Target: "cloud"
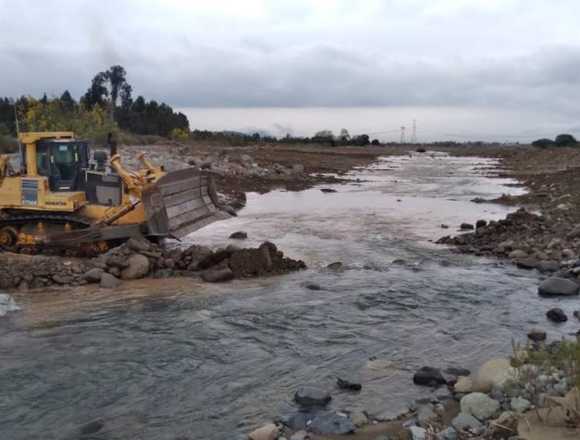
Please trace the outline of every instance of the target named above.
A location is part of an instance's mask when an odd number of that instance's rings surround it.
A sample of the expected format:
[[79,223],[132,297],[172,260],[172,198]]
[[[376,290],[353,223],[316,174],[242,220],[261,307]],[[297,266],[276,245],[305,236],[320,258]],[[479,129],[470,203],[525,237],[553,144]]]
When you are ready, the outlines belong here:
[[210,2],[149,1],[103,2],[51,0],[45,2],[0,0],[0,25],[4,29],[0,42],[0,64],[2,68],[0,95],[59,94],[66,88],[78,97],[87,88],[94,73],[116,63],[124,64],[135,92],[180,106],[234,107],[255,106],[441,106],[456,105],[499,106],[517,109],[536,105],[553,112],[575,112],[580,93],[578,70],[580,66],[580,44],[573,12],[576,5],[573,0],[549,4],[536,0],[437,0],[370,0],[364,3],[341,0],[276,2],[259,0],[244,2],[217,0]]

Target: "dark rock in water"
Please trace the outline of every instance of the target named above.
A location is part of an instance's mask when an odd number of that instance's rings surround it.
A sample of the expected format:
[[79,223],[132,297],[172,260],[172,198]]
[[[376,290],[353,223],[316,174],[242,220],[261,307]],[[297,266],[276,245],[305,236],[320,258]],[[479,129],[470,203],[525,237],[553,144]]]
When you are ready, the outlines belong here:
[[227,267],[218,267],[209,269],[201,273],[201,277],[204,281],[213,283],[230,281],[234,278],[234,274],[230,268],[226,266]]
[[460,229],[463,230],[472,230],[474,229],[474,225],[467,223],[463,223],[460,225]]
[[537,329],[532,329],[527,335],[528,339],[529,339],[534,342],[542,342],[546,341],[547,337],[547,333],[543,330]]
[[450,366],[452,367],[448,367],[444,370],[446,374],[448,374],[456,376],[469,376],[471,373],[471,371],[465,368],[460,367],[456,367]]
[[471,202],[479,204],[488,202],[489,201],[485,199],[480,197],[475,197],[477,198],[471,199]]
[[575,311],[573,312],[573,316],[577,319],[580,320],[580,310]]
[[553,277],[546,280],[541,283],[538,289],[538,293],[543,296],[560,296],[577,295],[579,291],[579,287],[577,283],[569,279],[558,277]]
[[94,434],[98,432],[104,427],[105,423],[103,419],[97,419],[95,420],[90,422],[84,425],[80,428],[80,434],[83,435],[89,435]]
[[233,233],[228,237],[231,239],[243,240],[248,238],[248,234],[246,232],[242,231],[238,231]]
[[300,411],[293,414],[289,416],[280,417],[279,421],[283,424],[289,428],[294,431],[305,430],[312,420],[317,414],[321,410],[317,409],[313,411]]
[[318,291],[322,290],[321,286],[315,283],[307,283],[305,286],[307,289],[315,291]]
[[416,149],[416,152],[419,153],[426,153],[426,149],[421,147],[420,147]]
[[305,386],[300,388],[299,388],[294,397],[295,402],[302,406],[307,407],[320,406],[324,406],[329,403],[332,398],[329,393],[320,388],[312,386]]
[[340,389],[354,391],[359,391],[362,389],[362,385],[360,383],[349,381],[351,380],[340,378],[341,377],[337,378],[337,384]]
[[552,321],[558,323],[566,322],[568,319],[566,315],[562,309],[558,308],[554,308],[549,310],[546,314],[547,318]]
[[538,260],[537,260],[533,258],[523,258],[515,261],[516,266],[523,269],[531,270],[537,268],[538,264]]
[[441,226],[439,226],[443,229],[448,229],[449,227],[449,226],[445,224],[441,224]]
[[439,369],[432,367],[425,366],[420,369],[414,374],[413,378],[413,382],[417,385],[436,387],[440,385],[446,384],[446,381],[441,373]]
[[329,264],[327,267],[327,269],[335,271],[342,271],[344,268],[344,266],[342,262],[336,262]]
[[394,265],[407,265],[407,261],[403,259],[394,259],[391,264]]
[[476,222],[476,229],[478,229],[487,226],[487,221],[485,220],[481,220],[481,219]]
[[308,430],[316,434],[327,435],[341,435],[355,432],[356,429],[353,423],[349,417],[345,415],[333,412],[326,413],[321,413],[314,418],[308,428]]
[[337,191],[337,190],[329,188],[321,188],[320,191],[324,193],[336,193]]

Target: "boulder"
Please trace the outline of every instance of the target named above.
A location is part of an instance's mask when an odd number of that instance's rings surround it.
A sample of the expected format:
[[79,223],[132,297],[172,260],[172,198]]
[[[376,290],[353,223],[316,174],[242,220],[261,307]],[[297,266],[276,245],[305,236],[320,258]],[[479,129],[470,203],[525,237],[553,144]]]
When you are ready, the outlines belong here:
[[513,411],[517,413],[523,413],[527,411],[531,406],[531,402],[524,398],[520,397],[515,397],[510,400],[510,405]]
[[230,239],[243,240],[247,239],[248,238],[248,234],[246,232],[242,231],[238,231],[233,233],[229,236]]
[[560,308],[551,308],[546,314],[547,318],[552,321],[558,323],[567,322],[568,318],[564,311]]
[[579,291],[579,287],[577,283],[569,279],[558,277],[551,277],[541,283],[538,289],[538,293],[543,296],[562,296],[577,295]]
[[121,280],[120,280],[113,275],[106,272],[102,274],[100,282],[100,287],[102,288],[111,289],[119,287],[121,284]]
[[213,283],[230,281],[234,278],[234,274],[229,267],[225,266],[226,267],[216,267],[208,269],[201,273],[201,277],[204,281]]
[[145,277],[149,273],[150,267],[150,263],[148,258],[143,255],[139,254],[133,254],[127,259],[128,266],[122,270],[121,275],[121,279],[126,280],[139,279]]
[[279,434],[279,428],[274,424],[268,424],[256,430],[248,435],[249,440],[276,440]]
[[304,386],[299,388],[294,397],[295,402],[302,406],[307,407],[320,406],[324,406],[328,404],[332,398],[330,394],[324,390],[320,388],[312,386]]
[[481,422],[471,415],[462,412],[452,420],[451,424],[457,431],[461,432],[465,430],[472,429],[478,429],[482,427]]
[[333,412],[324,412],[317,415],[312,421],[308,428],[308,430],[316,434],[327,435],[340,435],[349,434],[355,432],[356,428],[351,419],[344,414]]
[[89,283],[99,283],[101,279],[101,277],[104,272],[104,270],[100,268],[93,268],[88,271],[83,275],[83,279],[87,281]]
[[414,374],[413,378],[413,382],[417,385],[436,387],[442,385],[446,384],[446,381],[441,373],[439,369],[431,367],[426,366],[421,368]]
[[500,408],[500,403],[483,393],[476,392],[465,395],[461,400],[460,403],[461,412],[463,413],[472,415],[481,421],[487,420],[496,414]]
[[507,380],[513,377],[514,372],[508,359],[500,358],[492,359],[483,364],[478,371],[474,380],[474,389],[483,392],[489,392],[493,386],[503,387],[503,386]]

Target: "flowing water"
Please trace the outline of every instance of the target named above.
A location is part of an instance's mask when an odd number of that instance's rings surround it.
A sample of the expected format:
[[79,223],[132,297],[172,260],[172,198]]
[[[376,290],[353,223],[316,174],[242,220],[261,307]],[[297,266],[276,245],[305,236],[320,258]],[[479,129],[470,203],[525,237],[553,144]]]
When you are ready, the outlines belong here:
[[[423,365],[476,367],[482,360],[511,351],[511,337],[520,337],[537,322],[554,335],[570,332],[572,324],[548,326],[543,312],[559,301],[540,299],[535,292],[539,275],[490,260],[456,254],[450,249],[432,243],[443,234],[456,232],[460,222],[504,217],[508,209],[499,205],[471,203],[473,197],[492,197],[514,190],[509,181],[485,177],[493,161],[432,155],[384,158],[371,167],[352,174],[352,184],[334,187],[338,193],[324,194],[319,189],[251,195],[240,217],[210,226],[190,236],[189,241],[220,247],[232,231],[246,230],[250,237],[246,245],[272,240],[291,257],[304,259],[310,270],[291,275],[212,286],[193,283],[188,291],[160,297],[144,295],[136,302],[115,301],[60,319],[29,323],[17,313],[0,321],[0,438],[12,440],[51,439],[231,439],[276,416],[292,412],[292,395],[299,384],[314,383],[333,389],[334,409],[361,407],[375,415],[397,414],[410,400],[427,392],[412,385],[412,370]],[[334,390],[337,374],[361,378],[364,391],[355,395]],[[79,438],[79,427],[98,418],[105,423],[99,431]],[[346,269],[339,274],[323,268],[334,261],[343,261]],[[323,290],[311,291],[304,285],[317,282]]]

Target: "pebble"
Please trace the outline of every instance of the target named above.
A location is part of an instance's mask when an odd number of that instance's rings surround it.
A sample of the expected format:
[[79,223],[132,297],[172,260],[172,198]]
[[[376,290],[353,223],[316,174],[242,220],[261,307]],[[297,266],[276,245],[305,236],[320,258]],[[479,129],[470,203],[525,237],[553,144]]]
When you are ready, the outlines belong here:
[[417,385],[437,387],[436,386],[447,384],[439,369],[432,367],[425,366],[421,368],[415,373],[413,377],[413,382]]
[[532,329],[527,335],[528,339],[529,339],[534,342],[542,342],[546,341],[547,337],[547,333],[543,330],[537,329]]
[[339,377],[338,379],[337,377],[337,385],[340,389],[352,391],[359,391],[362,389],[362,385],[360,383],[345,379]]

